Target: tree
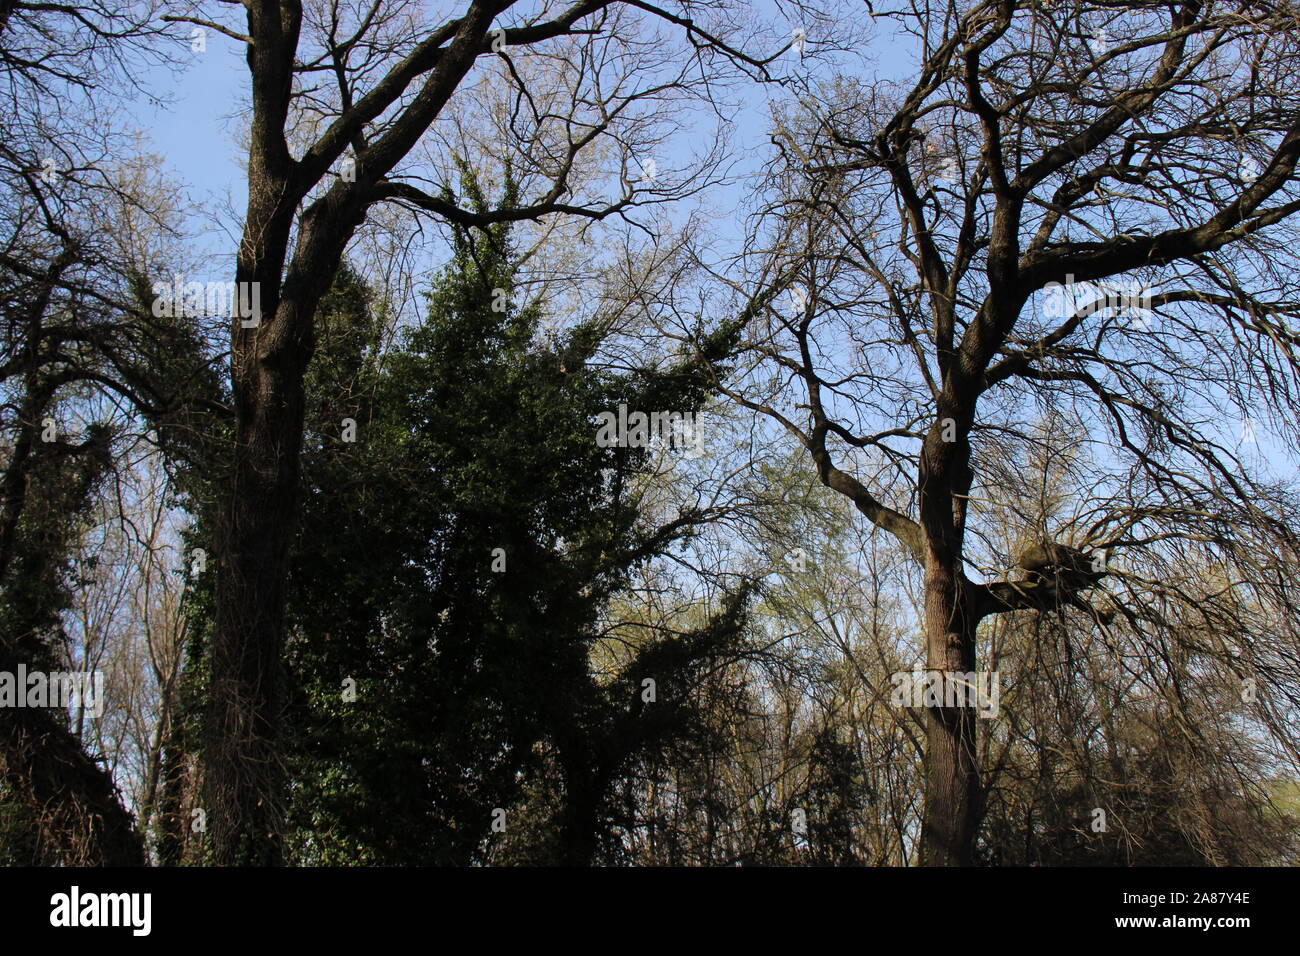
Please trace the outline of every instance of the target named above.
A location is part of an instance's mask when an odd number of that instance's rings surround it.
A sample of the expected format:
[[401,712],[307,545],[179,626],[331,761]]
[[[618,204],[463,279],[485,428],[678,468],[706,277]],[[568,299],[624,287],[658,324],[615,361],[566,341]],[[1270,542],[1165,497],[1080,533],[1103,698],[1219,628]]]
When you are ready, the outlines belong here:
[[[11,673],[18,664],[41,669],[67,664],[62,616],[82,578],[73,558],[86,518],[120,456],[121,422],[93,407],[98,398],[161,422],[178,406],[177,384],[191,372],[193,329],[183,323],[157,322],[141,304],[139,279],[171,221],[172,208],[146,157],[123,159],[121,128],[112,120],[107,95],[120,91],[140,64],[165,58],[152,42],[159,30],[152,3],[56,5],[18,2],[0,5],[0,89],[7,103],[0,154],[0,387],[4,414],[0,421],[0,593],[5,599],[0,634],[0,668]],[[20,803],[45,855],[69,863],[143,863],[143,845],[111,777],[60,714],[5,708],[0,756],[5,794]]]
[[[285,824],[289,857],[299,862],[464,863],[509,859],[585,864],[613,851],[606,806],[622,768],[691,731],[696,713],[691,694],[702,675],[743,651],[745,592],[727,597],[692,625],[656,635],[604,676],[594,672],[591,651],[604,634],[606,609],[632,573],[713,516],[706,507],[660,523],[646,514],[642,499],[654,470],[650,449],[598,444],[596,417],[617,405],[695,413],[713,376],[692,359],[615,375],[591,360],[611,324],[600,314],[581,317],[565,334],[542,332],[543,306],[524,298],[508,221],[483,231],[455,230],[452,260],[432,284],[426,319],[381,351],[386,312],[355,273],[344,267],[318,309],[319,350],[308,375],[302,523],[291,557],[285,754],[292,786]],[[490,208],[467,170],[462,190],[481,213]],[[554,807],[530,804],[529,790],[540,785],[557,791]],[[497,812],[505,813],[506,836],[491,827]],[[518,200],[509,181],[501,208]]]
[[[286,586],[297,503],[307,367],[313,353],[316,312],[350,240],[373,205],[393,201],[459,224],[479,227],[561,213],[598,219],[627,213],[642,201],[662,202],[691,188],[690,182],[625,184],[616,199],[571,197],[571,180],[578,158],[602,142],[614,147],[623,164],[656,135],[641,106],[660,110],[694,78],[710,76],[719,57],[763,68],[696,22],[648,4],[636,4],[650,23],[665,22],[693,44],[678,65],[662,66],[657,50],[637,49],[619,34],[637,31],[615,0],[586,0],[523,14],[517,26],[492,28],[499,16],[520,15],[514,2],[469,2],[463,14],[434,24],[409,24],[401,7],[382,5],[363,13],[332,2],[319,12],[288,0],[246,3],[247,23],[242,29],[194,16],[171,17],[225,34],[246,45],[252,95],[248,153],[248,202],[237,259],[235,281],[259,292],[260,312],[231,322],[231,370],[236,432],[231,477],[217,533],[216,625],[211,644],[210,710],[204,734],[205,800],[215,861],[272,863],[280,859],[279,819],[284,801],[278,742]],[[501,62],[517,89],[514,128],[534,127],[532,158],[541,174],[543,188],[510,210],[474,213],[444,194],[419,187],[418,170],[402,166],[483,57]],[[574,41],[570,57],[610,66],[574,71],[568,113],[536,112],[518,55],[551,41]],[[329,89],[315,84],[317,77],[331,77]],[[654,64],[638,75],[637,64]]]
[[[1266,414],[1293,435],[1296,360],[1294,259],[1300,119],[1295,90],[1296,18],[1291,8],[1223,3],[1024,3],[999,1],[958,5],[949,18],[900,10],[877,14],[916,42],[922,59],[913,84],[871,86],[851,77],[809,87],[773,130],[777,150],[762,233],[753,242],[749,287],[789,294],[789,307],[752,326],[753,375],[737,377],[730,393],[793,433],[826,486],[847,497],[871,524],[896,538],[923,574],[926,668],[944,674],[977,670],[980,622],[1009,612],[1078,609],[1077,627],[1102,626],[1109,602],[1101,590],[1175,549],[1196,549],[1226,569],[1231,586],[1294,618],[1285,580],[1296,554],[1294,497],[1245,460],[1238,429]],[[970,864],[982,805],[975,713],[967,707],[928,707],[923,863]],[[1082,495],[1046,527],[1027,526],[1022,515],[993,514],[1007,451],[1040,443],[1026,419],[1041,408],[1070,408],[1066,423],[1103,447],[1078,477]],[[1147,641],[1165,639],[1156,604],[1122,603],[1122,612]],[[1007,521],[1026,546],[1017,554],[998,553]]]

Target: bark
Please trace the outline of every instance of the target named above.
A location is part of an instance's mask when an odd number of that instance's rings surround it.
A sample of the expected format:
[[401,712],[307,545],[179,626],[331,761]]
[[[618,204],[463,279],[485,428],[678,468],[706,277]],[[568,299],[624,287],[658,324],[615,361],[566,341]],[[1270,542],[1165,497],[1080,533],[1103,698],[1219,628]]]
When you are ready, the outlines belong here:
[[302,373],[294,366],[277,368],[257,358],[235,377],[240,409],[233,488],[218,550],[216,627],[211,646],[211,676],[204,770],[205,806],[211,826],[213,861],[219,864],[275,865],[280,862],[279,829],[281,771],[276,743],[282,700],[281,659],[285,586],[294,511],[303,410]]
[[[924,602],[927,671],[932,675],[976,670],[976,637],[979,620],[978,600],[961,566],[967,497],[972,479],[966,426],[967,414],[953,420],[959,421],[956,440],[944,442],[941,429],[933,429],[927,437],[921,460],[920,500],[921,532],[925,541]],[[942,706],[926,708],[925,808],[922,832],[920,863],[925,866],[971,866],[980,795],[977,748],[977,710],[968,706],[948,707]]]
[[589,752],[583,756],[565,761],[565,793],[561,824],[560,865],[575,867],[588,867],[592,865],[598,847],[599,809],[605,786],[604,776],[597,766],[595,755]]
[[[277,5],[250,4],[249,65],[253,83],[253,116],[249,162],[249,204],[236,270],[236,282],[258,282],[263,315],[256,326],[245,328],[238,318],[232,328],[232,385],[236,410],[236,431],[230,496],[217,528],[216,613],[203,750],[203,809],[207,812],[210,860],[219,865],[276,865],[282,862],[281,831],[285,774],[278,743],[283,701],[282,656],[289,556],[295,527],[304,409],[304,375],[314,349],[314,314],[337,269],[347,242],[378,195],[375,184],[414,146],[474,64],[496,9],[475,3],[466,15],[432,37],[428,48],[404,62],[398,73],[433,67],[419,93],[384,135],[364,150],[353,182],[338,181],[302,213],[296,244],[289,260],[289,236],[301,201],[347,142],[338,131],[363,126],[371,107],[367,98],[345,113],[307,157],[295,164],[284,138],[300,20],[297,7],[282,20]],[[375,93],[377,105],[395,97],[407,80]]]
[[[920,863],[926,866],[971,866],[979,800],[979,781],[976,744],[977,711],[972,707],[928,707],[926,714],[925,806]],[[925,596],[927,667],[930,672],[974,671],[976,667],[976,620],[963,593],[967,590],[952,562],[936,560],[925,572]]]
[[301,190],[282,134],[291,91],[291,66],[300,20],[296,12],[281,22],[278,9],[250,8],[250,29],[260,38],[247,52],[253,82],[254,114],[248,176],[248,210],[237,262],[236,281],[259,289],[260,316],[232,318],[232,390],[237,418],[230,492],[216,529],[216,615],[210,650],[210,680],[203,738],[203,808],[208,818],[211,860],[220,865],[275,865],[281,861],[279,826],[282,775],[276,741],[281,705],[281,656],[286,579],[293,522],[304,409],[303,375],[311,354],[311,302],[295,303],[292,290],[282,287],[282,270]]
[[565,866],[578,867],[591,867],[597,848],[597,801],[588,793],[570,793],[567,798],[564,816],[560,863]]
[[185,799],[185,790],[188,778],[185,765],[185,754],[177,747],[168,746],[163,749],[159,795],[155,815],[155,844],[159,864],[163,866],[176,866],[185,861],[187,820],[184,813]]

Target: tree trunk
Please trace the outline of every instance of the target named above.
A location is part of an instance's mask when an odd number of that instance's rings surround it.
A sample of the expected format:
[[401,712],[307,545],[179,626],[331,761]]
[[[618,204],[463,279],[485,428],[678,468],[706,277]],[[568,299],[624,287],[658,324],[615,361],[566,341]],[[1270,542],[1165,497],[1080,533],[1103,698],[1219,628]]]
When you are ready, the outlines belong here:
[[288,559],[293,530],[304,407],[303,380],[306,359],[273,363],[256,356],[235,371],[237,426],[232,492],[219,532],[215,629],[211,646],[211,666],[203,773],[204,807],[208,822],[212,861],[219,865],[278,865],[281,861],[282,764],[277,743],[282,704],[281,658]]
[[[927,707],[926,719],[925,806],[920,863],[925,866],[971,866],[979,793],[976,739],[977,710],[972,707],[942,707]],[[964,583],[951,565],[930,565],[925,573],[925,600],[927,664],[930,674],[974,671],[976,666],[975,619],[969,612]]]
[[[968,435],[970,409],[946,413],[928,435],[922,453],[919,485],[920,525],[925,545],[924,604],[927,672],[932,676],[943,676],[976,670],[976,633],[980,615],[961,562],[968,492],[972,481]],[[944,692],[941,706],[926,707],[925,807],[920,858],[922,866],[970,866],[973,861],[973,847],[980,794],[976,742],[977,708],[962,705],[964,696],[951,708]],[[956,434],[945,439],[942,426],[946,419],[956,424]]]
[[570,768],[566,776],[566,790],[562,815],[560,856],[558,861],[560,865],[572,867],[591,867],[597,848],[598,810],[600,801],[598,793],[599,787],[591,778],[592,768],[578,766]]
[[[282,862],[281,831],[284,771],[278,740],[282,706],[284,622],[290,550],[296,525],[297,496],[305,409],[305,373],[314,351],[314,311],[337,271],[346,241],[364,218],[364,208],[355,194],[327,195],[302,217],[295,256],[282,284],[278,278],[294,206],[272,198],[285,191],[251,186],[280,181],[272,174],[250,178],[250,209],[243,256],[235,281],[259,283],[263,314],[247,328],[238,317],[233,322],[232,375],[236,420],[232,484],[217,530],[216,607],[204,742],[202,791],[208,824],[211,861],[219,865],[277,865]],[[254,239],[264,233],[274,237],[266,246]]]
[[188,820],[184,814],[186,777],[184,753],[175,745],[174,739],[164,746],[155,818],[155,843],[159,866],[180,866],[185,860]]

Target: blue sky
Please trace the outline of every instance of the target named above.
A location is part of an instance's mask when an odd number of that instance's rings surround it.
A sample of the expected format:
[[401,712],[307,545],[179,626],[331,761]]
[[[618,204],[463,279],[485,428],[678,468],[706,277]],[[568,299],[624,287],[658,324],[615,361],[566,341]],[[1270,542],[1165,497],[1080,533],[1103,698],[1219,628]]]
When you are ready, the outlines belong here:
[[[239,115],[247,103],[248,72],[240,43],[208,30],[204,52],[185,51],[180,58],[185,67],[175,71],[156,68],[140,77],[145,88],[165,101],[160,104],[139,97],[132,105],[134,120],[145,133],[147,147],[163,157],[167,173],[184,187],[191,204],[201,210],[188,224],[208,277],[224,281],[228,276],[247,192],[236,138],[243,124]],[[768,154],[768,101],[786,94],[781,89],[754,87],[741,113],[734,117],[740,143],[740,172],[756,168]],[[861,33],[877,72],[906,76],[909,57],[908,38],[882,38],[883,24],[862,18]],[[1279,445],[1264,421],[1256,421],[1258,446],[1243,449],[1244,457],[1272,473],[1294,473],[1289,449]],[[744,187],[733,187],[710,195],[710,201],[724,209],[737,207]],[[714,222],[723,244],[737,241],[742,223],[734,220],[729,235],[726,216]],[[779,15],[773,2],[762,0],[754,5],[757,20]],[[1240,425],[1235,419],[1225,429],[1227,442],[1234,445]],[[817,40],[816,28],[809,28],[810,40]],[[850,20],[850,29],[860,25]]]
[[[206,51],[183,54],[189,66],[176,72],[156,67],[140,79],[148,90],[165,100],[160,104],[137,98],[130,113],[145,134],[147,147],[163,157],[167,173],[184,186],[191,202],[216,214],[229,195],[242,215],[246,188],[235,138],[239,123],[232,115],[247,103],[247,68],[237,42],[208,31]],[[229,256],[231,247],[212,236],[203,245],[205,250]],[[190,227],[203,230],[204,224],[196,221]]]
[[[144,87],[164,102],[156,103],[140,97],[128,109],[136,125],[144,132],[147,147],[162,157],[168,174],[185,188],[190,201],[205,213],[189,225],[199,235],[200,249],[215,256],[215,273],[224,273],[234,242],[221,234],[214,217],[225,217],[230,204],[241,217],[247,194],[236,139],[242,124],[238,114],[247,106],[248,73],[242,46],[237,41],[208,30],[204,52],[185,51],[180,55],[181,69],[153,68],[139,77]],[[768,98],[786,95],[781,89],[757,87],[746,98],[746,108],[734,118],[740,140],[754,148],[740,150],[742,166],[752,168],[764,159],[768,150]],[[904,63],[903,47],[896,43],[871,42],[878,26],[862,17],[862,39],[885,64],[895,69]],[[761,0],[753,5],[758,19],[781,16],[775,3]],[[239,229],[237,221],[220,223],[227,231]],[[729,202],[729,197],[711,196],[711,200]],[[182,24],[177,28],[187,34],[193,28]],[[809,32],[811,41],[817,40],[814,27]]]

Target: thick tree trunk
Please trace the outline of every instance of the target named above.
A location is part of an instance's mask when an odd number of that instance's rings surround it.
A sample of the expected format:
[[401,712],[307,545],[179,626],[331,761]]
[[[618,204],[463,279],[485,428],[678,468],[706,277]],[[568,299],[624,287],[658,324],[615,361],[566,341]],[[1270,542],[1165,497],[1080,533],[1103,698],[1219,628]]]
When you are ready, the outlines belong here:
[[597,844],[596,836],[597,820],[596,803],[585,795],[569,796],[564,813],[563,834],[559,865],[574,867],[590,867],[596,854]]
[[558,863],[565,866],[580,867],[591,867],[597,848],[597,837],[600,797],[603,787],[595,753],[584,743],[569,743],[563,762],[565,793],[561,821],[561,840]]
[[[971,866],[979,796],[979,781],[976,745],[977,710],[972,707],[943,707],[927,707],[926,720],[927,750],[925,764],[925,806],[920,863],[926,866]],[[964,583],[951,565],[930,566],[925,574],[925,597],[927,666],[931,674],[974,671],[976,667],[975,620],[968,610]]]
[[283,769],[277,741],[282,704],[281,659],[288,560],[294,525],[299,457],[303,423],[303,372],[306,360],[273,364],[256,357],[235,372],[238,414],[233,484],[218,543],[216,628],[210,649],[211,672],[203,770],[204,800],[213,863],[220,865],[275,865],[281,862],[281,826]]
[[[979,620],[977,607],[961,563],[967,500],[972,478],[968,432],[970,411],[949,418],[945,415],[931,430],[923,447],[919,486],[921,529],[925,551],[924,604],[927,670],[932,678],[943,676],[945,689],[953,673],[976,670],[976,633]],[[970,866],[973,861],[973,847],[980,797],[976,742],[977,708],[962,705],[962,696],[950,708],[947,693],[942,694],[943,706],[928,706],[926,715],[925,804],[920,859],[923,866]],[[956,423],[955,435],[943,435],[944,420]]]
[[[246,258],[237,269],[236,282],[258,282],[263,311],[258,323],[246,327],[237,318],[233,332],[232,381],[236,410],[236,433],[231,491],[217,531],[216,626],[210,649],[210,678],[204,740],[202,793],[207,818],[211,861],[219,865],[278,865],[282,860],[281,839],[284,769],[278,741],[282,706],[282,657],[289,557],[295,528],[305,404],[305,374],[314,350],[314,312],[338,268],[346,241],[364,217],[364,209],[355,195],[319,202],[303,218],[293,261],[282,284],[278,279],[293,208],[271,203],[259,208],[254,199],[280,193],[250,186],[250,225],[246,230]],[[255,240],[257,222],[269,222],[277,240],[263,248]]]

